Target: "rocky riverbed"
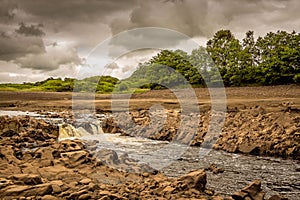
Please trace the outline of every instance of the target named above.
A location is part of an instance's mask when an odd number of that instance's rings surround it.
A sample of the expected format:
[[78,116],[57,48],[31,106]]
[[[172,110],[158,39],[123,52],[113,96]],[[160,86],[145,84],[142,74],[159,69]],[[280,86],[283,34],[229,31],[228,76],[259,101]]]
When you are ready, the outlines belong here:
[[[194,146],[200,146],[210,140],[210,145],[217,150],[222,150],[233,153],[240,153],[256,155],[273,156],[298,159],[300,158],[300,109],[291,107],[286,103],[281,106],[279,110],[274,111],[260,106],[239,108],[229,108],[226,113],[226,118],[219,118],[218,113],[213,115],[211,111],[205,111],[200,114],[190,114],[190,116],[182,116],[179,110],[169,110],[165,111],[165,120],[161,119],[156,123],[150,123],[151,121],[161,117],[160,113],[149,114],[148,110],[131,111],[129,116],[133,119],[123,117],[126,125],[125,130],[122,130],[117,123],[115,123],[113,118],[107,119],[104,128],[107,132],[120,132],[124,135],[135,136],[140,136],[156,140],[176,141]],[[217,126],[217,123],[223,123],[222,120],[224,120],[224,126],[220,132],[212,135],[208,134],[210,128]],[[189,125],[196,119],[200,119],[198,126]],[[182,117],[187,117],[190,119],[184,124],[182,124]],[[179,129],[182,129],[184,126],[184,133],[182,136]],[[212,121],[212,118],[217,118],[217,121]],[[196,134],[192,128],[197,128]]]
[[[69,140],[69,139],[58,141],[59,131],[58,126],[47,123],[43,120],[39,120],[28,117],[11,117],[3,116],[0,121],[0,199],[7,199],[122,199],[213,199],[217,200],[226,199],[264,199],[264,193],[261,188],[261,181],[255,181],[240,191],[235,192],[232,196],[222,197],[207,187],[207,174],[204,170],[199,169],[177,178],[169,178],[155,170],[151,172],[150,168],[146,169],[144,165],[137,164],[133,159],[127,158],[116,158],[115,152],[111,151],[102,152],[97,156],[87,149],[88,143],[79,139]],[[120,164],[129,164],[133,172],[125,172],[106,166],[110,162],[116,162]],[[269,199],[283,199],[276,195]]]
[[[163,90],[131,95],[130,104],[130,116],[124,119],[146,128],[142,131],[134,126],[124,128],[115,122],[114,118],[105,118],[114,112],[118,112],[123,110],[111,110],[111,95],[96,94],[93,102],[82,101],[82,105],[95,105],[95,115],[97,119],[104,117],[100,125],[106,133],[119,133],[106,136],[116,142],[115,149],[107,147],[99,137],[75,139],[66,133],[62,141],[58,123],[64,131],[68,126],[82,129],[89,133],[98,127],[90,127],[92,123],[84,118],[80,121],[73,113],[72,100],[73,93],[0,92],[0,109],[6,111],[8,115],[29,115],[33,117],[1,117],[0,140],[0,199],[178,199],[182,198],[211,199],[285,199],[275,195],[287,197],[292,200],[298,200],[300,190],[299,185],[300,174],[299,165],[299,131],[300,87],[296,85],[284,85],[286,86],[258,87],[226,88],[227,104],[226,116],[223,129],[221,135],[208,135],[210,119],[215,117],[210,110],[210,93],[204,88],[194,89],[199,101],[200,113],[182,117],[178,100],[170,90]],[[182,154],[175,156],[172,163],[158,172],[150,166],[136,161],[144,160],[146,155],[155,151],[155,147],[162,148],[170,141],[193,145]],[[196,119],[200,122],[194,130],[190,129],[188,124],[186,134],[190,131],[196,135],[176,134],[182,119]],[[149,108],[158,104],[165,108],[164,113],[149,112]],[[164,119],[158,127],[150,128],[153,124],[154,115],[160,119],[162,114]],[[210,151],[199,159],[199,150],[206,146]],[[168,153],[161,151],[162,157],[168,158]],[[188,101],[190,97],[187,93],[182,99]],[[194,185],[203,185],[206,179],[205,189]],[[191,170],[197,171],[187,176]],[[250,188],[240,189],[250,184]],[[139,138],[135,136],[142,136],[150,139]],[[256,178],[262,182],[253,182]],[[150,162],[159,163],[158,159]],[[181,186],[185,182],[188,186]],[[119,153],[125,149],[125,153]],[[263,198],[262,192],[266,192]]]

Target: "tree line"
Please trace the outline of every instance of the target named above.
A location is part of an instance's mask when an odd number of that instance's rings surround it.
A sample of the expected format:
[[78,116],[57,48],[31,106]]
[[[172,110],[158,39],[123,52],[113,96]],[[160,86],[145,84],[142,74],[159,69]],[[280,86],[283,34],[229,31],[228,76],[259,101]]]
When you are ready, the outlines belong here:
[[[222,81],[226,87],[227,86],[272,85],[300,83],[300,34],[294,31],[290,33],[285,31],[269,32],[263,37],[254,38],[254,32],[250,31],[246,32],[245,36],[240,42],[230,30],[220,30],[214,34],[213,38],[207,41],[206,47],[200,47],[194,50],[189,54],[181,50],[172,51],[168,50],[163,50],[148,61],[140,64],[137,70],[133,73],[131,77],[123,81],[123,85],[125,84],[129,87],[133,87],[137,86],[147,88],[156,89],[183,84],[185,80],[195,87],[199,87],[219,85]],[[167,67],[169,67],[179,73],[170,72]]]

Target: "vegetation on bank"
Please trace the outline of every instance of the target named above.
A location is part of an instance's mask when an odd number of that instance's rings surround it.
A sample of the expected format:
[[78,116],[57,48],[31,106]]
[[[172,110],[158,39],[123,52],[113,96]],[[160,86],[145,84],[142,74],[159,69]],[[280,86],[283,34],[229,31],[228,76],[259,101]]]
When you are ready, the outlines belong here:
[[43,81],[34,83],[12,84],[0,84],[0,90],[19,91],[48,91],[67,92],[75,90],[78,92],[87,92],[110,93],[113,91],[126,92],[140,92],[151,89],[158,89],[179,87],[186,87],[187,84],[194,87],[219,86],[223,83],[226,87],[235,86],[268,85],[272,85],[300,83],[300,34],[294,31],[290,33],[284,31],[270,32],[263,37],[259,37],[255,40],[253,31],[248,31],[242,41],[236,39],[230,30],[219,30],[207,43],[206,48],[202,47],[195,49],[189,54],[181,50],[169,51],[171,50],[164,50],[144,63],[140,63],[136,71],[128,78],[121,81],[116,78],[109,76],[97,76],[86,78],[82,80],[77,80],[70,78],[60,79],[62,78],[49,78]]
[[4,84],[0,84],[0,90],[13,91],[34,91],[57,92],[70,92],[74,91],[81,92],[90,92],[105,93],[109,93],[113,91],[116,84],[119,80],[116,78],[109,76],[96,76],[92,77],[86,78],[82,80],[78,80],[70,78],[60,79],[62,78],[53,78],[51,77],[43,81],[33,83],[11,84],[13,83]]

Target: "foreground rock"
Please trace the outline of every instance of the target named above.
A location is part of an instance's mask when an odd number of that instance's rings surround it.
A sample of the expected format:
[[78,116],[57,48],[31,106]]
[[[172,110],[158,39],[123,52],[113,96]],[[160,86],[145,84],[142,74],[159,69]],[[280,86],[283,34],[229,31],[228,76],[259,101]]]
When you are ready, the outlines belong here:
[[[106,166],[105,164],[123,165],[125,167],[124,163],[130,162],[129,169],[134,171],[140,167],[127,157],[121,158],[114,152],[110,150],[105,150],[93,153],[86,148],[93,148],[93,143],[87,143],[78,139],[58,141],[58,128],[45,122],[27,117],[16,117],[12,118],[4,117],[0,117],[0,139],[1,143],[0,150],[0,199],[39,199],[44,200],[67,199],[76,199],[80,200],[89,199],[187,199],[209,199],[213,200],[232,199],[238,199],[247,200],[249,199],[260,200],[264,198],[264,194],[260,189],[261,184],[257,181],[251,184],[235,194],[231,197],[224,198],[206,188],[207,179],[205,170],[196,170],[178,178],[169,178],[157,172],[144,168],[148,172],[138,173],[119,171],[111,167]],[[272,196],[273,200],[280,198],[279,196]]]
[[196,171],[177,179],[168,178],[163,175],[156,172],[132,173],[126,173],[104,165],[107,162],[121,162],[122,158],[119,158],[112,152],[107,151],[98,153],[98,158],[86,149],[87,144],[80,140],[69,140],[57,141],[57,127],[29,117],[13,117],[15,118],[2,117],[0,123],[2,129],[0,129],[1,144],[0,149],[0,199],[169,199],[190,198],[211,199],[218,196],[205,188],[206,182],[206,173],[202,170]]
[[251,183],[251,184],[244,188],[240,191],[233,194],[232,196],[234,200],[244,200],[248,199],[259,200],[263,200],[264,198],[265,193],[262,191],[261,186],[261,182],[257,180]]

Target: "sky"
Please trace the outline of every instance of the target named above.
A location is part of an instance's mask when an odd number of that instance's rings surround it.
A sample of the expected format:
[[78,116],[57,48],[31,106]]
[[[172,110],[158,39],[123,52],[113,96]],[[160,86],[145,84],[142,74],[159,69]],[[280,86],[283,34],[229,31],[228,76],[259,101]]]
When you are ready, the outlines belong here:
[[[50,77],[80,77],[82,70],[90,60],[97,63],[97,69],[87,75],[111,75],[121,78],[128,77],[132,73],[139,63],[147,61],[151,56],[156,55],[159,49],[149,49],[148,46],[153,43],[175,48],[182,43],[181,38],[171,37],[167,34],[150,34],[146,31],[141,35],[134,32],[128,35],[125,40],[111,40],[114,36],[136,28],[153,27],[166,29],[183,34],[195,41],[200,45],[205,45],[206,41],[211,38],[216,31],[223,29],[230,29],[238,39],[242,39],[248,30],[253,30],[256,37],[263,36],[270,31],[274,32],[280,30],[300,32],[300,0],[155,0],[151,1],[139,0],[41,0],[0,0],[0,82],[4,83],[9,82],[15,83],[40,81]],[[105,41],[109,41],[107,45],[114,50],[106,55],[113,59],[102,60],[94,53]],[[146,41],[144,50],[131,48],[140,40]]]

